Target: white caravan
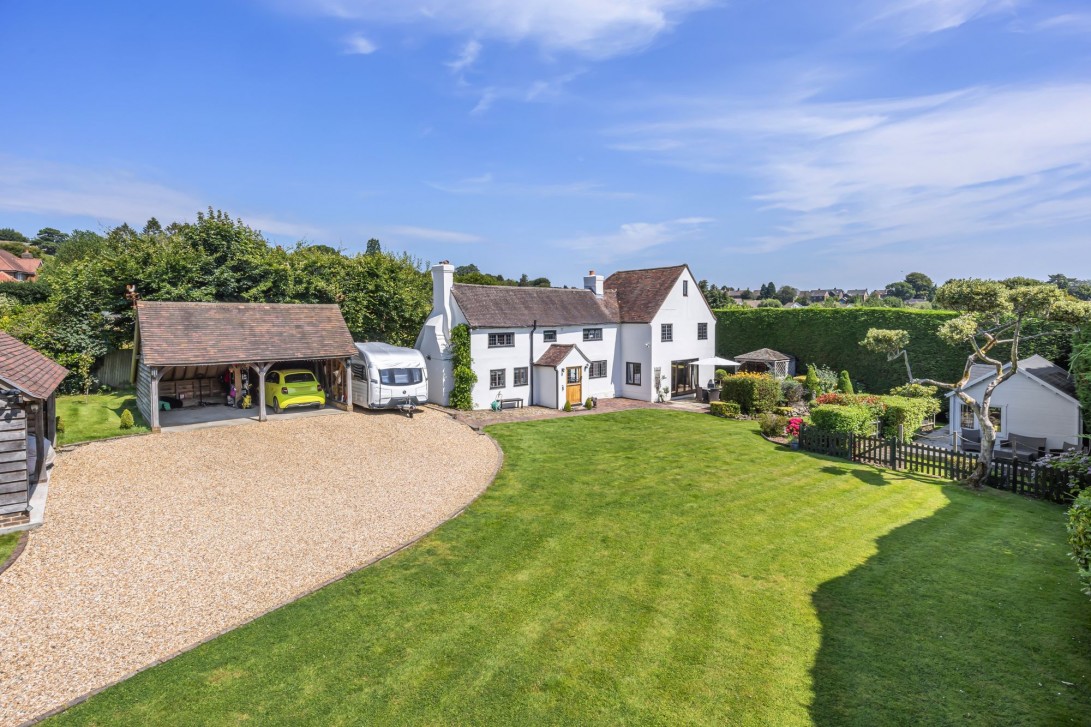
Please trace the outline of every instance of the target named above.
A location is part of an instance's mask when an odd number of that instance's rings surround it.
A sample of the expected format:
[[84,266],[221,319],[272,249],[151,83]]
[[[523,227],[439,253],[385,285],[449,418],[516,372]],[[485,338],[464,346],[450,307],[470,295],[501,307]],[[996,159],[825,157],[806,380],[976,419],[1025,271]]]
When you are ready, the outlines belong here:
[[358,353],[351,359],[353,403],[369,409],[399,409],[410,416],[417,405],[428,402],[428,377],[424,356],[416,349],[398,347],[379,342],[355,343]]

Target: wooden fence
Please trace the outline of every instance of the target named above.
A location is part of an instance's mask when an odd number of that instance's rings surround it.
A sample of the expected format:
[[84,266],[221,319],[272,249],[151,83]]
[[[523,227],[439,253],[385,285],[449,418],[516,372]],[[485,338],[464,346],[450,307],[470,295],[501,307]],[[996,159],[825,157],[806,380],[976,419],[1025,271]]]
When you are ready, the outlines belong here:
[[[930,445],[903,442],[895,437],[865,436],[825,431],[801,425],[799,440],[801,450],[898,470],[909,471],[958,481],[969,476],[976,466],[977,456]],[[1065,503],[1072,499],[1074,489],[1068,473],[1032,463],[995,455],[987,482],[990,487],[1032,497]],[[1091,476],[1085,475],[1075,488],[1091,487]]]
[[113,351],[106,355],[98,367],[92,374],[101,384],[114,388],[126,388],[131,386],[131,372],[133,349],[123,349]]

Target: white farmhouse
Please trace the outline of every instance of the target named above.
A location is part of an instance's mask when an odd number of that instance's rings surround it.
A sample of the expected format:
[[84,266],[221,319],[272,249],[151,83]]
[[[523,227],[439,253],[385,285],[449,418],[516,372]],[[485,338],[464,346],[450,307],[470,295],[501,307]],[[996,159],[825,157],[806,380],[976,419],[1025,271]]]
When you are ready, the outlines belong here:
[[430,401],[447,404],[453,383],[449,345],[451,328],[464,323],[470,328],[471,356],[478,379],[473,391],[474,409],[485,409],[502,400],[554,408],[583,403],[589,397],[620,397],[649,401],[694,393],[698,384],[692,363],[715,354],[715,318],[687,265],[618,272],[605,279],[591,271],[584,279],[583,289],[541,288],[454,284],[454,267],[446,261],[433,267],[433,308],[415,344],[425,356],[428,368]]
[[[1015,375],[998,386],[991,397],[989,416],[996,427],[998,443],[1013,435],[1046,439],[1048,449],[1056,450],[1079,443],[1083,427],[1082,410],[1076,395],[1075,381],[1069,372],[1039,355],[1034,355],[1020,361]],[[956,446],[959,430],[975,430],[979,428],[971,409],[965,406],[952,392],[947,394],[951,427]],[[971,376],[963,391],[980,403],[987,385],[995,376],[997,370],[992,366],[979,364],[972,367]],[[1004,366],[1006,371],[1010,367],[1010,363]]]

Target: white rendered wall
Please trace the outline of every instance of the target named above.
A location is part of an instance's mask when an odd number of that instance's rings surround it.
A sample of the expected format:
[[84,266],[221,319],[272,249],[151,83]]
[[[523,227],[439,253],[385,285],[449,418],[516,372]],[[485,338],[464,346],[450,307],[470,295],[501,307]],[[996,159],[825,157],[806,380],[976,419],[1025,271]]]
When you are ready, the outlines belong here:
[[[1011,433],[1032,437],[1046,437],[1050,449],[1060,449],[1065,442],[1076,443],[1081,430],[1079,405],[1019,371],[1018,373],[995,389],[989,406],[1002,408],[1005,431],[997,437],[1001,442]],[[955,432],[959,428],[962,404],[956,397],[951,397],[951,429]],[[988,383],[987,379],[967,389],[969,395],[979,401]]]
[[[649,326],[652,375],[655,367],[660,367],[663,375],[662,387],[670,389],[670,366],[673,361],[707,358],[715,355],[715,336],[716,320],[697,287],[696,282],[687,269],[682,273]],[[661,324],[673,324],[673,341],[665,343],[661,341]],[[706,340],[698,340],[698,323],[707,323],[708,336]],[[683,295],[683,281],[688,281],[688,295]]]

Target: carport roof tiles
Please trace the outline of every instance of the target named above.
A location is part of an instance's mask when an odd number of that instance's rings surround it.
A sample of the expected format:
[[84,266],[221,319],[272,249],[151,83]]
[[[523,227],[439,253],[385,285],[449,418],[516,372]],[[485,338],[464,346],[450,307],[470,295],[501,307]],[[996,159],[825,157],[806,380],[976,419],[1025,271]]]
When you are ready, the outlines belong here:
[[352,357],[356,352],[354,342],[337,305],[244,303],[171,302],[141,301],[136,305],[142,361],[149,366],[165,366],[284,361]]

